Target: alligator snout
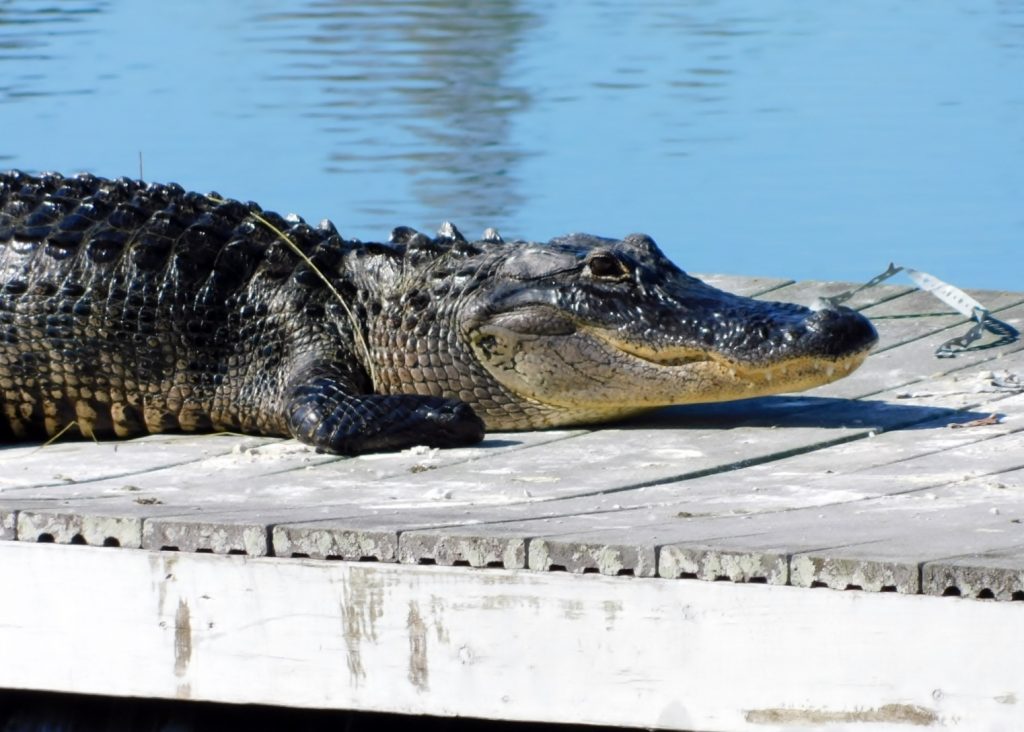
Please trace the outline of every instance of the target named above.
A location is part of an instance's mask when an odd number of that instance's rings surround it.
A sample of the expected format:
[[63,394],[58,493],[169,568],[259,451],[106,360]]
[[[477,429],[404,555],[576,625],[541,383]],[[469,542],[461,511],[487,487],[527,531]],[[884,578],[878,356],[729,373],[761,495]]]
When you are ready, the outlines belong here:
[[769,302],[738,298],[729,302],[731,306],[714,323],[705,326],[703,339],[710,349],[726,360],[753,365],[769,365],[777,362],[809,357],[825,359],[839,359],[866,352],[877,342],[877,333],[869,320],[856,311],[840,306],[815,310],[791,303]]
[[837,358],[866,351],[878,341],[877,332],[868,319],[856,311],[842,306],[835,306],[814,311],[805,321],[807,346],[810,352]]

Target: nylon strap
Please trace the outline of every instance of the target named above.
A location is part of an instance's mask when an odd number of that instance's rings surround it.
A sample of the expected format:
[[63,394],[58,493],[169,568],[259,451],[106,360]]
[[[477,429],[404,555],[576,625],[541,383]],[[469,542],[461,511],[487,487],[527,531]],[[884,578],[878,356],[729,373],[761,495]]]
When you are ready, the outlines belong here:
[[944,342],[934,351],[937,358],[950,358],[967,349],[986,332],[998,336],[996,341],[975,348],[992,348],[1009,344],[1018,340],[1020,334],[1014,327],[994,317],[986,307],[960,289],[935,277],[928,273],[890,263],[887,270],[860,286],[834,296],[820,298],[827,306],[836,306],[849,299],[858,292],[877,285],[902,271],[922,290],[931,294],[954,310],[975,321],[974,325],[963,335]]

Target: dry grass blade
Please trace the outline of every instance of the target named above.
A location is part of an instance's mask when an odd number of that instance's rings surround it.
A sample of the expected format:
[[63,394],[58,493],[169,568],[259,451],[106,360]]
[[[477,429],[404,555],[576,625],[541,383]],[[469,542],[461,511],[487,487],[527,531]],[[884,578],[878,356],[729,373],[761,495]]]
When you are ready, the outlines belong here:
[[[356,344],[362,353],[365,366],[370,375],[371,383],[375,385],[378,383],[370,352],[358,320],[349,305],[331,281],[286,233],[258,213],[250,211],[249,215],[269,230],[278,238],[308,266],[326,286],[343,309],[349,321]],[[208,200],[218,204],[226,203],[225,199],[207,195]]]
[[[38,447],[26,455],[25,457],[29,457],[46,448],[56,442],[72,428],[80,428],[79,423],[74,419],[58,431]],[[94,442],[98,444],[98,441],[94,435],[90,435]]]

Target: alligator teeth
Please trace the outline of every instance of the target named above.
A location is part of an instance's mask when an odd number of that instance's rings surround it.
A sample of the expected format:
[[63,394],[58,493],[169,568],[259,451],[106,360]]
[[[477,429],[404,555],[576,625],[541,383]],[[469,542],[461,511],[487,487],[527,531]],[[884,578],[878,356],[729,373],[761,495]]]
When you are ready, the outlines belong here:
[[496,228],[490,227],[485,229],[482,236],[483,241],[500,244],[504,243],[504,241]]

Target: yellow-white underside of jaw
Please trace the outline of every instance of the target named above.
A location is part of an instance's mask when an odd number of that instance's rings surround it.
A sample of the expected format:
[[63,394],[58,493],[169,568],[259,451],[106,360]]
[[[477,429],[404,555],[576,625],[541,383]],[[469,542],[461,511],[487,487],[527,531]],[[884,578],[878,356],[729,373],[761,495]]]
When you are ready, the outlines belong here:
[[589,347],[586,359],[567,360],[555,370],[563,374],[558,388],[525,370],[514,379],[505,381],[506,387],[531,407],[527,413],[487,412],[481,414],[490,430],[556,427],[611,421],[662,406],[727,401],[805,390],[848,376],[865,360],[870,348],[838,358],[819,356],[799,356],[767,364],[748,364],[732,361],[720,355],[694,348],[680,348],[655,350],[625,342],[606,331],[587,329]]
[[857,368],[867,356],[866,352],[838,360],[825,362],[817,359],[803,358],[749,372],[723,362],[710,361],[684,366],[666,366],[654,365],[654,369],[675,370],[686,369],[688,389],[677,391],[667,399],[663,389],[655,387],[649,392],[635,391],[628,400],[597,402],[575,399],[570,403],[547,403],[541,413],[535,413],[527,425],[517,420],[507,422],[485,418],[489,429],[529,429],[601,423],[617,420],[669,405],[721,402],[802,391],[822,385],[846,376]]
[[651,378],[656,384],[663,381],[655,374],[687,384],[687,392],[676,396],[670,403],[675,404],[722,401],[806,390],[846,377],[862,364],[871,348],[836,358],[809,355],[787,358],[769,364],[746,364],[731,360],[716,353],[693,348],[670,348],[657,351],[615,338],[606,331],[595,329],[588,331],[610,347],[642,364],[641,368],[651,374]]

